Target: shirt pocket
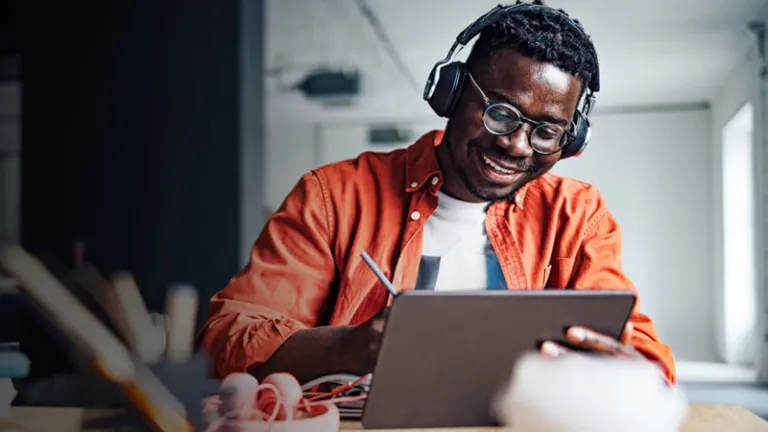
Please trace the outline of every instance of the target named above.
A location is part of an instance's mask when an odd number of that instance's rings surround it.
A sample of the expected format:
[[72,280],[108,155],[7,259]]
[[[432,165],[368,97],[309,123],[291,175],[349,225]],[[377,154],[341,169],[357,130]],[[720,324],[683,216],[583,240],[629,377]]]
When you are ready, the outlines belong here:
[[556,258],[545,268],[543,276],[542,285],[545,288],[571,288],[567,286],[572,278],[572,273],[575,262],[575,258]]

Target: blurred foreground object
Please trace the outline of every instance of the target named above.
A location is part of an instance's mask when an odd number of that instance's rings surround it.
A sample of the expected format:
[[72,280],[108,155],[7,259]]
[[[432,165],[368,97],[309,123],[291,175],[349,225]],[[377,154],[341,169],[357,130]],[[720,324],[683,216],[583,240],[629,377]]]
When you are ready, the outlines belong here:
[[16,391],[14,387],[11,379],[7,378],[0,378],[0,419],[5,419],[9,417],[10,412],[11,404],[16,396]]
[[141,360],[148,363],[154,363],[161,360],[163,353],[164,338],[154,323],[148,311],[134,278],[128,272],[119,272],[112,276],[112,291],[106,294],[111,306],[116,309],[112,311],[125,338]]
[[632,360],[573,354],[552,359],[534,354],[523,357],[517,362],[510,385],[503,390],[496,402],[494,409],[503,424],[521,430],[538,430],[552,432],[609,432],[613,431],[632,432],[677,432],[687,415],[688,405],[683,394],[668,386],[656,367],[645,360]]
[[[72,277],[85,288],[98,305],[102,316],[108,316],[112,325],[106,325],[36,258],[17,245],[0,244],[0,268],[19,281],[19,291],[41,311],[42,315],[64,334],[74,349],[74,357],[85,372],[117,385],[128,399],[130,407],[141,415],[145,422],[160,431],[193,431],[203,393],[206,365],[196,357],[192,358],[192,347],[175,349],[185,353],[184,363],[175,360],[170,368],[167,360],[159,358],[163,355],[162,338],[147,311],[132,277],[126,273],[116,274],[111,283],[93,268],[82,266],[75,270]],[[174,306],[173,314],[181,324],[172,330],[171,339],[181,341],[192,340],[188,333],[195,331],[186,324],[194,321],[197,293],[189,287],[185,290],[187,300]],[[179,393],[184,393],[187,405],[194,405],[190,411],[178,397]],[[174,392],[169,389],[168,381],[174,383]]]
[[20,352],[15,344],[0,344],[0,419],[4,419],[8,417],[11,405],[17,395],[12,379],[23,378],[27,376],[29,372],[29,360],[24,354]]
[[166,315],[167,323],[166,356],[170,361],[181,363],[187,362],[192,355],[194,341],[195,313],[198,309],[198,293],[192,286],[177,283],[168,290],[166,298]]

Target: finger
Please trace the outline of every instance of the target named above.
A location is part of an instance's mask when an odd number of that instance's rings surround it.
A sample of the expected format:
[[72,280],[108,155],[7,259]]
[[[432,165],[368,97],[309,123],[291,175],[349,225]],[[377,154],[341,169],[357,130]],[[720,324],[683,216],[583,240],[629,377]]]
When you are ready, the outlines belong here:
[[541,354],[547,357],[551,357],[553,358],[558,357],[562,355],[568,354],[570,351],[564,347],[556,343],[549,341],[545,341],[542,345],[540,349]]
[[370,317],[366,323],[366,326],[379,333],[383,332],[384,326],[389,315],[390,308],[386,307],[374,315]]
[[374,318],[371,323],[371,328],[377,335],[381,335],[384,331],[385,326],[386,322],[386,318],[381,316]]
[[369,350],[373,352],[378,352],[380,346],[383,339],[383,333],[384,324],[383,320],[374,320],[368,329],[367,337]]
[[622,334],[622,338],[621,343],[624,344],[629,344],[633,335],[634,330],[634,326],[631,322],[626,325],[623,333]]
[[579,347],[600,353],[609,355],[634,357],[636,353],[631,345],[625,345],[618,341],[608,336],[580,327],[573,327],[568,329],[567,333],[567,337],[570,342]]

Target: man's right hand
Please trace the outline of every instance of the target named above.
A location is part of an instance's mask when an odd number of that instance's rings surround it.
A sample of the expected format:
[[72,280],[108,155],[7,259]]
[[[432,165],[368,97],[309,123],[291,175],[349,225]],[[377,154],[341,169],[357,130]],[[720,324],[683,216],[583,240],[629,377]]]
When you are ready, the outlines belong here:
[[358,326],[328,326],[299,330],[286,340],[267,362],[261,365],[249,368],[248,372],[260,380],[275,372],[287,372],[295,376],[299,382],[305,382],[326,375],[337,373],[347,373],[362,375],[373,372],[389,311],[386,307],[378,314]]
[[385,308],[379,313],[360,325],[349,328],[343,345],[345,349],[345,363],[350,370],[348,372],[361,375],[373,372],[374,367],[377,359],[384,330],[389,313],[389,308]]

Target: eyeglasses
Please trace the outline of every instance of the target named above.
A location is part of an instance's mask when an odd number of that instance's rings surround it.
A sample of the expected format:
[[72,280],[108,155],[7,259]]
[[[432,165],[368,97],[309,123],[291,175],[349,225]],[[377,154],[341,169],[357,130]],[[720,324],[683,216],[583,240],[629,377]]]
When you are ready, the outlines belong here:
[[526,122],[534,127],[528,135],[530,145],[535,152],[544,155],[549,155],[559,152],[566,144],[575,139],[574,135],[562,126],[546,122],[540,122],[529,119],[511,104],[503,102],[491,102],[476,82],[473,76],[468,73],[470,80],[483,99],[484,110],[482,119],[484,126],[490,133],[500,136],[508,135],[516,131]]

